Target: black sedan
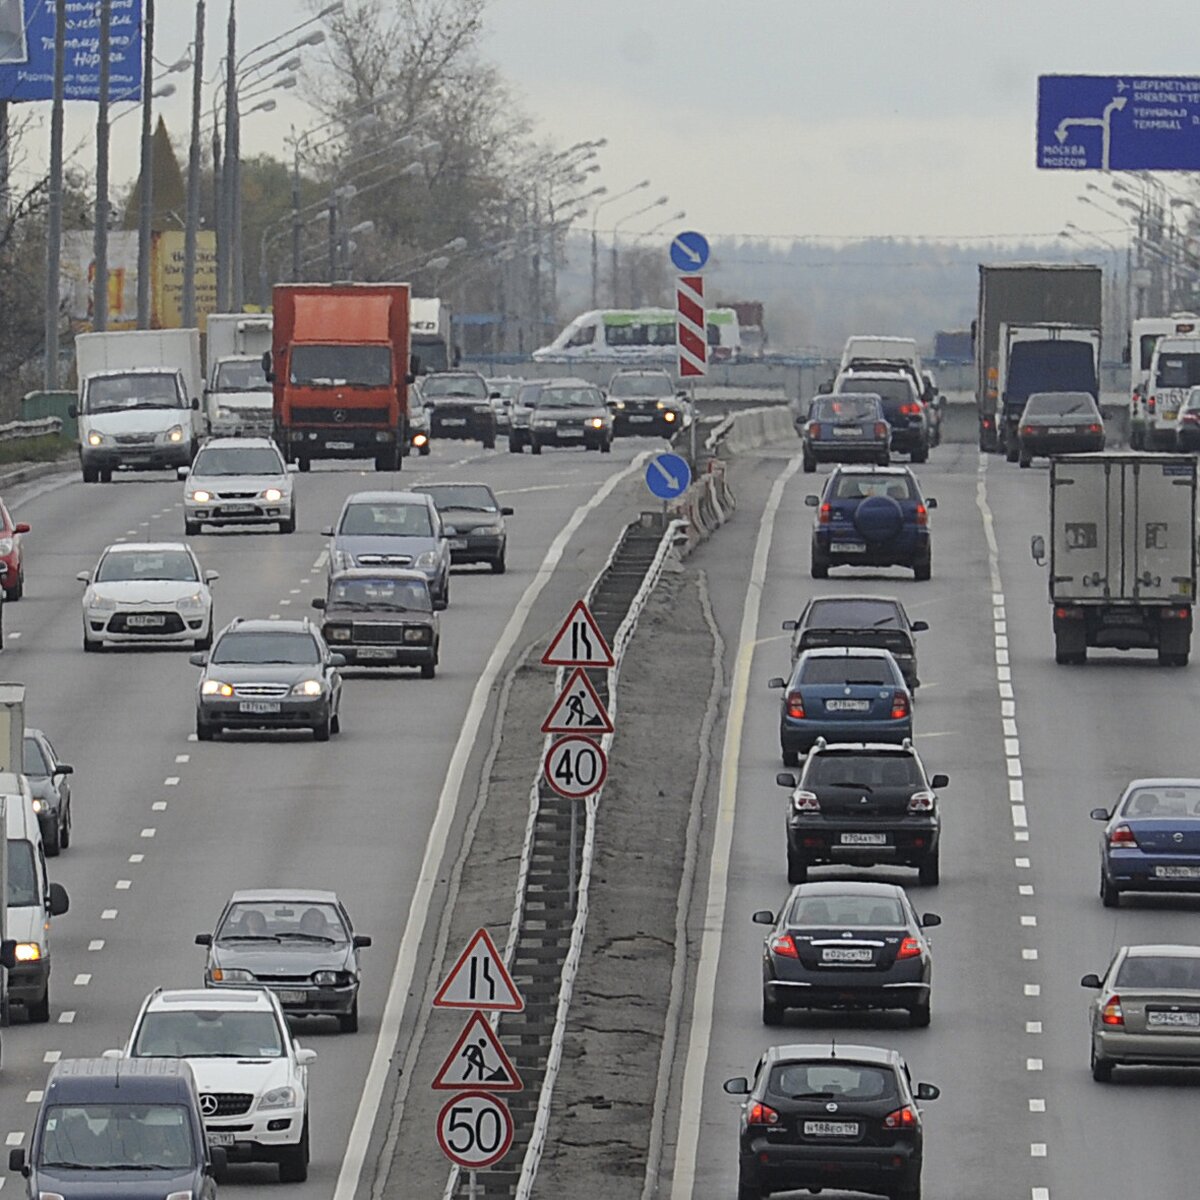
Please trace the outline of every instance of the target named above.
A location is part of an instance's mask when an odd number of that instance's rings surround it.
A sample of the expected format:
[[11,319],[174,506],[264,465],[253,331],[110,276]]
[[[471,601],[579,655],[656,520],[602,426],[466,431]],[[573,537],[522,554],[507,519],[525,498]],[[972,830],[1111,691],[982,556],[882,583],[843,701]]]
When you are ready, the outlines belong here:
[[725,1093],[745,1097],[740,1117],[738,1200],[755,1200],[772,1193],[806,1189],[814,1191],[831,1188],[886,1195],[894,1200],[920,1200],[923,1157],[923,1116],[917,1102],[935,1100],[941,1090],[928,1082],[912,1085],[906,1061],[895,1050],[852,1044],[799,1044],[770,1047],[758,1062],[752,1081],[740,1076],[724,1082]]
[[25,728],[23,749],[23,772],[29,782],[35,811],[38,817],[45,855],[51,858],[70,846],[72,829],[71,789],[69,777],[73,774],[73,767],[60,761],[50,741],[40,729]]
[[506,517],[514,514],[511,507],[501,506],[489,485],[477,482],[437,482],[414,486],[413,491],[430,495],[443,520],[444,531],[449,538],[452,565],[484,563],[496,574],[506,572]]
[[923,930],[941,924],[940,916],[931,912],[918,917],[902,888],[890,883],[860,882],[819,882],[795,887],[778,916],[766,909],[753,914],[754,922],[774,927],[763,943],[762,1021],[766,1026],[780,1026],[788,1009],[907,1009],[912,1026],[923,1027],[930,1025],[932,958]]
[[1066,453],[1104,450],[1105,443],[1103,419],[1094,397],[1088,392],[1033,393],[1027,401],[1018,425],[1018,459],[1020,467],[1029,468],[1034,458]]
[[195,943],[208,948],[204,983],[209,987],[263,986],[274,993],[288,1016],[334,1016],[342,1032],[358,1031],[359,949],[371,946],[372,938],[355,933],[345,908],[334,892],[317,890],[265,889],[235,891],[221,914],[214,933],[196,934]]

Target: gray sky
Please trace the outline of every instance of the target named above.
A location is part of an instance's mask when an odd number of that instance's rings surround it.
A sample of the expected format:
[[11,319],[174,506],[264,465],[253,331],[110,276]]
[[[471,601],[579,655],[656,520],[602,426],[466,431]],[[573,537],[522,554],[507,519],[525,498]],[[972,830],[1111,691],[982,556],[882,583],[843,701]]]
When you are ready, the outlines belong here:
[[[1038,171],[1033,167],[1036,81],[1039,72],[1186,74],[1195,70],[1193,39],[1178,35],[1179,4],[1144,0],[1133,10],[1115,0],[1018,0],[986,5],[976,0],[640,0],[491,0],[485,52],[501,69],[544,135],[561,144],[607,136],[599,179],[614,194],[645,175],[653,189],[603,209],[602,228],[663,192],[671,203],[625,226],[631,233],[682,207],[689,225],[709,232],[814,236],[1055,234],[1066,220],[1111,231],[1117,223],[1074,200],[1092,173]],[[266,40],[310,14],[304,0],[240,0],[241,49]],[[288,126],[312,123],[312,112],[283,91],[276,113],[255,115],[243,125],[243,150],[281,153]],[[192,35],[192,0],[159,0],[159,58],[166,63],[181,57]],[[137,118],[129,115],[113,130],[118,179],[136,173]],[[176,137],[186,132],[189,77],[179,75],[177,95],[160,106]],[[215,68],[223,47],[226,0],[209,0],[208,59]],[[87,107],[74,104],[67,147],[87,138]],[[76,161],[91,169],[90,148]]]

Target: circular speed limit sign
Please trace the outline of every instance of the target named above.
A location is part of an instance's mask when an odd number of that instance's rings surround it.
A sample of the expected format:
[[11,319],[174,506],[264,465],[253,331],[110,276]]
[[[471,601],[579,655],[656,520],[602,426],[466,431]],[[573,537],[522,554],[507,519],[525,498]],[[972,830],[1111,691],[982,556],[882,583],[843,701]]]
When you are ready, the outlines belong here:
[[598,790],[604,784],[607,773],[607,758],[601,746],[587,737],[573,735],[558,739],[551,746],[544,759],[544,773],[547,781],[556,792],[567,798],[582,798]]
[[481,1169],[493,1165],[505,1156],[511,1146],[514,1134],[513,1119],[507,1106],[495,1096],[481,1091],[467,1091],[454,1096],[441,1108],[437,1123],[437,1138],[442,1151],[451,1161],[466,1169]]

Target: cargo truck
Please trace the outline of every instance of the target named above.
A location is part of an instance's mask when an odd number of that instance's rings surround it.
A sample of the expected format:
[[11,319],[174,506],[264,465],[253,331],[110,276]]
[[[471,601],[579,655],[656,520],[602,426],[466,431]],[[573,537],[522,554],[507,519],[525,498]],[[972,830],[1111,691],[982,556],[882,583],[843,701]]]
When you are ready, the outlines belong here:
[[[1097,266],[1082,264],[1025,264],[979,265],[978,312],[971,329],[976,370],[976,398],[980,449],[993,452],[1004,448],[1002,425],[1004,399],[1000,379],[1007,372],[1003,326],[1059,325],[1099,331],[1102,314],[1102,270]],[[1015,396],[1009,406],[1019,419],[1020,411]],[[1055,387],[1035,386],[1031,390],[1062,390]]]
[[268,314],[225,313],[208,315],[206,325],[206,374],[205,409],[210,433],[221,436],[252,435],[257,436],[270,435],[272,429],[273,389],[262,368],[262,356],[272,346],[272,317]]
[[[1197,461],[1193,456],[1124,451],[1062,456],[1050,460],[1049,598],[1052,605],[1056,663],[1083,663],[1090,647],[1156,650],[1161,665],[1185,666],[1189,658],[1196,579],[1196,519]],[[1039,564],[1046,561],[1046,539],[1039,534],[1032,539],[1032,554]]]
[[449,370],[458,365],[459,357],[452,344],[452,321],[449,306],[440,299],[413,297],[410,302],[410,332],[412,353],[414,360],[414,374],[424,374]]
[[401,283],[345,284],[279,284],[274,291],[274,348],[264,357],[263,366],[274,386],[274,435],[288,462],[297,462],[300,471],[307,472],[313,459],[373,459],[376,471],[397,470],[407,449],[408,387],[412,381],[409,333],[409,286]]

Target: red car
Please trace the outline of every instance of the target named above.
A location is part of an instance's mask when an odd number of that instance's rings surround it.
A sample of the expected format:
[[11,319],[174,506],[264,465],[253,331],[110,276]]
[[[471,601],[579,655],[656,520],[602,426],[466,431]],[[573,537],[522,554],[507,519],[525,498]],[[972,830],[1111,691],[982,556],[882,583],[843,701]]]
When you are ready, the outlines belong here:
[[4,563],[5,571],[0,580],[0,584],[3,588],[5,600],[16,601],[22,598],[24,587],[24,572],[21,542],[21,535],[30,532],[30,526],[26,523],[14,523],[7,506],[0,499],[0,563]]

